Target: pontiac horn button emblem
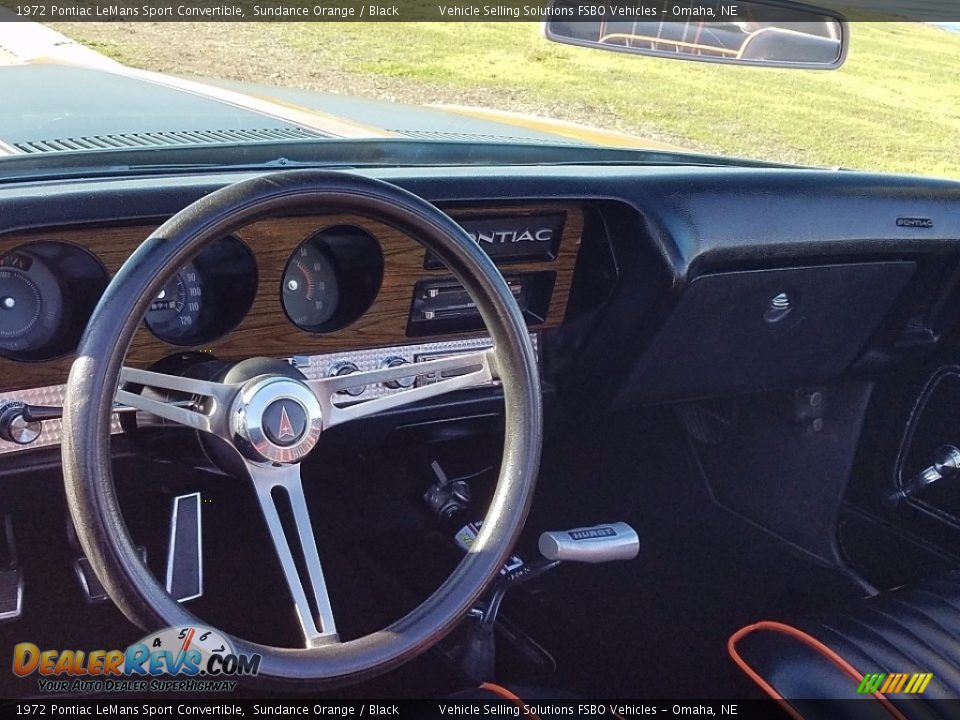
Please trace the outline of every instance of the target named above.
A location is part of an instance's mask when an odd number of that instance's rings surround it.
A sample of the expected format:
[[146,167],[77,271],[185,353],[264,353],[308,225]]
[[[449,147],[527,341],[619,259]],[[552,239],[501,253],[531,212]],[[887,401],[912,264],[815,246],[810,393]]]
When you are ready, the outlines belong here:
[[298,403],[288,399],[281,399],[270,404],[263,413],[263,429],[269,440],[276,445],[287,447],[294,445],[302,438],[306,431],[308,423],[307,411]]

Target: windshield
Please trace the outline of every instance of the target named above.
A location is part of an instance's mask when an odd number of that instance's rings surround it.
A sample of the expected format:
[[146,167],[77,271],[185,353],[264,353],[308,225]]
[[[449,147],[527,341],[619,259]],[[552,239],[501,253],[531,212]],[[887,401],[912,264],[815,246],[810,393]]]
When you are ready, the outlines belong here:
[[[492,15],[489,21],[388,22],[389,17],[362,22],[301,22],[292,17],[267,16],[284,22],[129,21],[121,15],[95,21],[51,17],[49,10],[38,17],[23,17],[0,30],[0,83],[6,99],[0,122],[0,162],[26,154],[157,148],[185,145],[303,142],[374,139],[420,141],[428,162],[430,142],[509,143],[622,148],[743,158],[788,164],[960,177],[960,24],[948,22],[850,22],[850,48],[842,67],[832,70],[737,66],[632,55],[549,41],[540,22]],[[684,37],[703,37],[706,23],[687,22]]]

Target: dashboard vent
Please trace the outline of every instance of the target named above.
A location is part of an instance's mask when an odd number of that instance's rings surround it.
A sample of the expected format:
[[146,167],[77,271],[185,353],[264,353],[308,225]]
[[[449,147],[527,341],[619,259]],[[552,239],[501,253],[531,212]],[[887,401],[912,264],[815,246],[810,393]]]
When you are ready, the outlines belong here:
[[28,154],[60,152],[91,151],[198,145],[209,145],[327,138],[332,136],[314,130],[301,128],[268,128],[264,129],[241,129],[155,132],[98,135],[14,143],[14,147]]
[[545,135],[541,137],[530,137],[448,131],[418,130],[407,130],[390,129],[388,132],[405,137],[418,139],[444,141],[451,141],[513,143],[541,144],[547,141],[551,144],[558,145],[583,146],[584,143],[572,140],[564,140],[552,135]]

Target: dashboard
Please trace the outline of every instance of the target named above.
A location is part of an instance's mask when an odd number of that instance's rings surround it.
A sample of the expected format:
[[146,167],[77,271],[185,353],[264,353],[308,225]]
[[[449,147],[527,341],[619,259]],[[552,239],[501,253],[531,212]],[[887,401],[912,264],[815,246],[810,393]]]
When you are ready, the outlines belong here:
[[[396,345],[417,337],[443,339],[483,331],[479,315],[459,283],[412,238],[378,221],[347,215],[263,219],[211,244],[172,278],[151,305],[127,358],[132,365],[147,366],[175,352],[207,352],[227,361],[259,355],[277,357]],[[80,333],[108,279],[156,226],[141,224],[50,229],[0,236],[0,368],[4,389],[15,390],[65,380]],[[566,310],[582,228],[582,212],[575,203],[448,209],[499,262],[532,330],[559,326]]]
[[[496,262],[518,301],[540,356],[544,386],[582,409],[669,403],[832,381],[847,373],[882,373],[952,337],[960,312],[960,182],[818,170],[720,167],[516,166],[377,169],[368,173],[417,193],[450,214]],[[256,356],[285,358],[309,375],[342,374],[482,347],[487,342],[476,309],[453,277],[411,237],[374,219],[347,214],[265,217],[210,245],[179,272],[153,301],[126,361],[139,368],[198,352],[226,362]],[[57,405],[86,319],[111,275],[164,219],[213,190],[253,175],[246,173],[105,179],[12,185],[0,190],[0,399]],[[34,447],[57,443],[57,423],[48,423]],[[344,400],[358,401],[400,388],[376,387]],[[0,454],[23,447],[0,442]]]
[[[489,346],[474,302],[448,270],[413,238],[379,221],[352,214],[263,218],[213,242],[176,273],[152,301],[127,356],[127,365],[146,367],[196,358],[201,354],[226,362],[257,356],[285,358],[310,378],[410,364]],[[110,277],[156,227],[153,223],[55,226],[0,235],[0,377],[4,378],[0,401],[55,407],[62,404],[66,378],[82,331]],[[535,345],[540,331],[560,326],[565,315],[583,228],[583,212],[577,203],[505,204],[446,209],[499,264],[531,330]],[[0,438],[0,454],[59,444],[60,419],[50,418],[36,437]],[[343,402],[362,401],[434,380],[424,374],[378,386],[345,390]]]

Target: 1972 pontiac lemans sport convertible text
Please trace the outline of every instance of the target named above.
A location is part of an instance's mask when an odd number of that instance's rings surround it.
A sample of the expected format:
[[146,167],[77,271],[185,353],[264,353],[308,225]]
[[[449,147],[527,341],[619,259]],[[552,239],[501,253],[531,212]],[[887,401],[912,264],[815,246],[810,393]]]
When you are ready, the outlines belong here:
[[[834,10],[786,2],[682,3],[666,21],[631,1],[604,18],[595,4],[559,0],[542,6],[542,25],[462,23],[472,32],[525,39],[529,61],[495,71],[546,94],[554,86],[539,62],[566,68],[571,93],[586,92],[574,62],[624,73],[652,73],[626,93],[571,101],[565,120],[523,112],[536,95],[465,83],[455,68],[437,69],[458,29],[448,23],[294,26],[223,23],[204,42],[175,44],[206,26],[77,23],[47,28],[49,5],[11,7],[0,36],[0,684],[10,713],[480,716],[725,714],[822,718],[959,716],[960,682],[960,181],[783,163],[777,146],[813,152],[830,132],[831,117],[812,118],[815,82],[829,83],[841,106],[857,93],[894,106],[881,87],[855,84],[878,36],[909,54],[911,32],[934,47],[924,69],[884,57],[889,76],[940,103],[939,172],[956,174],[960,120],[957,86],[923,84],[960,35],[928,23],[863,25]],[[835,150],[893,165],[925,115],[902,116],[872,136],[866,110]],[[710,82],[716,94],[680,101],[648,137],[628,121],[667,72]],[[323,70],[279,65],[317,31],[363,96],[307,90]],[[251,42],[250,63],[276,63],[277,84],[236,80],[246,62],[228,54]],[[756,147],[758,160],[681,150],[722,146],[720,135]],[[414,57],[385,67],[369,41],[377,33]],[[720,111],[731,115],[729,127],[701,121]],[[202,80],[189,70],[199,61],[215,63]],[[418,90],[417,73],[430,66],[436,77]]]

